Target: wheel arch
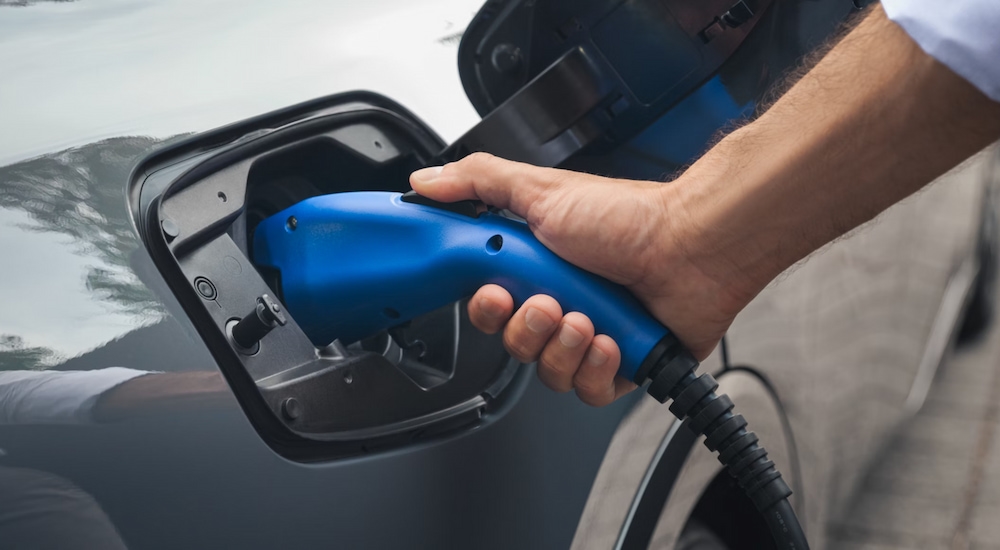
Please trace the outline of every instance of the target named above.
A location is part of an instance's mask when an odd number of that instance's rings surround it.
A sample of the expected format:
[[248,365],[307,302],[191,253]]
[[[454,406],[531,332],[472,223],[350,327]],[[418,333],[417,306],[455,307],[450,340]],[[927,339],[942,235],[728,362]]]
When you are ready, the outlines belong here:
[[[642,398],[622,422],[613,438],[594,482],[572,544],[572,549],[607,548],[673,548],[687,523],[696,513],[703,514],[707,506],[719,507],[720,484],[730,481],[713,454],[697,443],[703,438],[697,437],[673,417],[666,407],[649,398]],[[752,367],[737,367],[723,370],[717,375],[720,385],[719,393],[728,393],[736,405],[736,411],[745,416],[794,491],[793,502],[797,510],[803,510],[802,486],[794,440],[781,401],[766,377]],[[740,503],[733,501],[731,506],[719,511],[725,514],[741,513]]]

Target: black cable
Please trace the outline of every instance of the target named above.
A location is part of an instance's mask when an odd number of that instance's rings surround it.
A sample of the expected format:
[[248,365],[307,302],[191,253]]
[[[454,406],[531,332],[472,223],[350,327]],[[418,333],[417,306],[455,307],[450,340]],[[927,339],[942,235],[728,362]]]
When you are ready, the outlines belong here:
[[[808,543],[797,517],[791,505],[787,499],[782,499],[774,504],[764,515],[769,529],[780,548],[808,549]],[[782,533],[783,537],[779,543],[776,533]]]
[[731,365],[727,338],[724,334],[720,341],[720,352],[723,370],[726,371],[730,370],[732,367]]
[[718,458],[765,519],[777,549],[782,550],[808,550],[808,545],[804,533],[787,499],[792,493],[754,434],[746,429],[747,423],[743,417],[732,412],[734,405],[727,395],[716,395],[718,384],[710,374],[695,375],[699,363],[672,334],[663,338],[649,354],[638,370],[634,380],[639,385],[649,381],[647,392],[661,403],[672,399],[669,409],[680,421],[689,420],[689,427],[705,437],[704,445],[714,452],[718,452]]

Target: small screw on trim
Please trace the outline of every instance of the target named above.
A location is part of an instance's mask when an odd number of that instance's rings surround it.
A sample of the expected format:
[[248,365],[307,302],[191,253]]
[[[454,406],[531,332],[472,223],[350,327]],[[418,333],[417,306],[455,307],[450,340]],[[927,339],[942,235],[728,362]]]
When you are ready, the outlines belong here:
[[508,43],[501,43],[494,48],[491,54],[491,61],[495,69],[502,74],[508,74],[516,72],[522,66],[522,57],[520,48]]
[[161,228],[168,242],[172,241],[175,238],[179,235],[180,230],[176,223],[172,219],[166,218],[161,221]]
[[287,420],[292,421],[298,419],[301,415],[303,411],[303,408],[300,402],[296,398],[290,397],[282,401],[281,408],[282,414]]

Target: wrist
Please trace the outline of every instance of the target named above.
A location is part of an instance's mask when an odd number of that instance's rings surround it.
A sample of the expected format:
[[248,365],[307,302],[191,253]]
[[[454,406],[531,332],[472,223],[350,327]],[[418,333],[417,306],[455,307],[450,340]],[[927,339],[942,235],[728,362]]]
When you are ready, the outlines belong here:
[[658,192],[665,218],[657,254],[660,262],[651,271],[660,270],[673,280],[662,283],[671,288],[677,287],[678,294],[691,293],[699,295],[713,305],[714,310],[724,315],[734,316],[748,304],[770,281],[759,267],[762,259],[748,252],[742,238],[749,229],[730,222],[720,210],[717,200],[727,180],[725,165],[713,164],[710,168],[704,170],[693,167],[676,180],[661,186]]

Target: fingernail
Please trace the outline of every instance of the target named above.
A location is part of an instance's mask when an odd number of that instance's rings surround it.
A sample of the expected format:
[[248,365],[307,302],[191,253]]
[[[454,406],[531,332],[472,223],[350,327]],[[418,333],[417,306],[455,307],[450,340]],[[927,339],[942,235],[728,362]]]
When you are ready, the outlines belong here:
[[608,355],[597,347],[591,347],[587,353],[585,358],[585,362],[592,367],[598,367],[604,364],[608,359]]
[[482,297],[479,301],[481,311],[488,317],[495,319],[500,318],[504,312],[504,308],[500,305],[492,301]]
[[530,307],[525,315],[526,324],[530,330],[536,333],[543,333],[548,331],[554,323],[550,317],[536,308]]
[[425,184],[432,183],[441,173],[443,169],[443,166],[432,166],[415,171],[411,175],[411,180],[416,182]]
[[568,348],[575,348],[583,341],[584,335],[579,331],[568,325],[564,324],[560,329],[558,337],[562,345]]

